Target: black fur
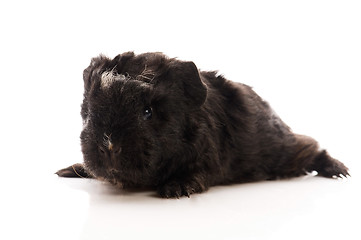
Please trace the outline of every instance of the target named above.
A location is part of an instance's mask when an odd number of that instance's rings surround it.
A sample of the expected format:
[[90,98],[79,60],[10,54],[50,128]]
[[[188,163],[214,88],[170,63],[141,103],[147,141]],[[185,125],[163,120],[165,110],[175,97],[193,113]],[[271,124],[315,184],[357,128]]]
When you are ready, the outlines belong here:
[[[84,128],[81,134],[81,144],[84,157],[84,165],[77,165],[59,171],[58,176],[75,177],[79,176],[99,178],[124,187],[154,187],[162,197],[178,197],[202,192],[215,185],[295,177],[314,171],[325,177],[337,177],[348,176],[348,169],[340,162],[329,156],[326,151],[320,150],[316,141],[309,137],[295,134],[249,86],[227,80],[213,72],[200,72],[193,62],[185,62],[170,58],[160,53],[147,53],[139,55],[129,52],[111,59],[102,56],[92,59],[90,66],[84,70],[84,99],[81,112],[84,123]],[[110,72],[112,77],[122,76],[105,87],[102,85],[101,75],[105,72]]]

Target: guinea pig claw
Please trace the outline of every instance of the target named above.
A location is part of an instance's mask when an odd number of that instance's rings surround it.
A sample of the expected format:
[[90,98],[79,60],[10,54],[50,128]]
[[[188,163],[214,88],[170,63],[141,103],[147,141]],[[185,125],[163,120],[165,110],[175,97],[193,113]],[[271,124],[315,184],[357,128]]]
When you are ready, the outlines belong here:
[[172,181],[165,184],[158,189],[158,192],[161,197],[166,198],[179,198],[183,196],[190,198],[190,195],[194,193],[199,193],[204,191],[208,189],[207,188],[206,185],[201,183],[201,182],[195,180],[191,180],[191,181],[180,182],[176,181]]

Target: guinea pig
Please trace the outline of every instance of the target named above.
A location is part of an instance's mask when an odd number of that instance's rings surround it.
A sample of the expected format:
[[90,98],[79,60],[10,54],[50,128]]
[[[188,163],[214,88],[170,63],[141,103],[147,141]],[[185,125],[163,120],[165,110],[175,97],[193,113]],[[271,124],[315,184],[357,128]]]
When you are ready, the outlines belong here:
[[83,71],[84,89],[84,97],[81,109],[83,128],[80,138],[84,162],[58,171],[58,175],[64,177],[89,177],[107,181],[119,187],[143,187],[155,189],[161,197],[176,198],[206,191],[210,186],[297,177],[315,171],[321,176],[329,178],[349,177],[348,169],[344,164],[333,158],[324,150],[320,150],[317,142],[310,137],[296,134],[285,124],[264,100],[260,97],[247,85],[228,80],[214,71],[200,71],[193,62],[183,61],[168,57],[161,53],[147,53],[136,55],[132,52],[126,52],[111,59],[102,55],[92,59],[90,65]]

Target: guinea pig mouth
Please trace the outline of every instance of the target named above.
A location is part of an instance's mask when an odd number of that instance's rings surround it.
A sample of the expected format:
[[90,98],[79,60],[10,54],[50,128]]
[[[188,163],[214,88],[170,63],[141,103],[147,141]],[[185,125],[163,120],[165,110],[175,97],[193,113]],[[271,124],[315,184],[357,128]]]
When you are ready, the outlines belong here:
[[120,177],[120,171],[115,169],[112,169],[107,172],[108,176],[110,176],[110,178],[114,178],[113,179],[118,177],[119,175]]
[[97,170],[94,174],[95,178],[99,179],[99,180],[111,183],[113,185],[121,187],[135,185],[140,185],[149,184],[154,180],[151,174],[153,171],[153,164],[151,164],[152,160],[152,151],[142,150],[144,151],[139,151],[140,155],[127,155],[119,157],[116,162],[112,161],[103,161],[103,164],[96,169]]
[[118,188],[123,188],[124,187],[123,183],[115,179],[108,179],[106,180],[114,186]]
[[112,170],[107,171],[106,176],[102,177],[97,177],[99,180],[108,182],[117,187],[122,188],[123,188],[123,183],[119,180],[120,173],[119,171],[115,169],[110,169]]

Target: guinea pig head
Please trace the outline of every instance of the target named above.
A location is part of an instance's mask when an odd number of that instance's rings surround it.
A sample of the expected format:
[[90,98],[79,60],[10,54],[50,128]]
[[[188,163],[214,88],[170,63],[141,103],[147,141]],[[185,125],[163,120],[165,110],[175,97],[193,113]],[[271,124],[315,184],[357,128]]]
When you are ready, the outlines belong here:
[[189,129],[196,131],[196,127],[190,127],[189,118],[206,100],[207,88],[201,80],[196,66],[190,62],[183,62],[168,58],[160,54],[134,56],[131,52],[124,55],[120,55],[112,60],[105,57],[97,57],[84,72],[84,98],[82,106],[83,128],[81,135],[81,143],[85,167],[96,178],[103,179],[115,184],[128,185],[153,186],[166,179],[183,164],[184,148],[189,145]]

